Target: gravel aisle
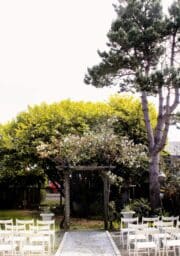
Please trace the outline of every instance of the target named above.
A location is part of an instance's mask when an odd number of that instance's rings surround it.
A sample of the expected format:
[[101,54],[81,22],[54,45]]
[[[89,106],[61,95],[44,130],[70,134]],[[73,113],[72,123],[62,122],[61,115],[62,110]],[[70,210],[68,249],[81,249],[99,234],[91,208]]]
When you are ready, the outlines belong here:
[[55,256],[120,256],[120,254],[116,246],[113,242],[109,233],[104,231],[70,231],[72,232],[67,232],[64,237],[60,246],[60,247]]

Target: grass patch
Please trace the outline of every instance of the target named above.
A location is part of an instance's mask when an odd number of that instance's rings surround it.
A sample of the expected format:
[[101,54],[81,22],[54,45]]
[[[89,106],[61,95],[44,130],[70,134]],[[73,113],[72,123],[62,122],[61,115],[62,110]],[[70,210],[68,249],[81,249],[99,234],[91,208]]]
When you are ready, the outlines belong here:
[[93,220],[85,219],[73,218],[71,219],[70,228],[72,230],[85,230],[90,229],[94,230],[93,229],[97,230],[105,228],[104,227],[104,222],[101,220]]
[[[102,229],[104,228],[104,224],[103,220],[97,219],[89,219],[75,218],[71,218],[70,221],[70,230],[82,230],[93,229],[97,230]],[[18,219],[41,219],[40,216],[40,211],[34,210],[35,211],[25,210],[0,210],[0,219],[11,219],[11,218],[15,221],[16,217]],[[56,228],[57,232],[59,230],[59,226],[62,219],[62,216],[57,214],[55,214],[55,218]]]
[[34,210],[35,211],[25,210],[1,210],[0,213],[0,219],[12,219],[10,218],[15,219],[17,218],[22,219],[27,219],[38,218],[39,216],[39,212]]

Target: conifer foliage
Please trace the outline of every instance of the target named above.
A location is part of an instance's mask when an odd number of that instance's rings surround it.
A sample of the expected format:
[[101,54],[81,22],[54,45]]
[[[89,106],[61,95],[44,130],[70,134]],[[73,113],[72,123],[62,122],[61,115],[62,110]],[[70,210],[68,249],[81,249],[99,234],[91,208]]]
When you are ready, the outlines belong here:
[[[180,79],[179,59],[180,41],[180,1],[175,1],[169,9],[169,13],[165,15],[162,10],[161,0],[119,0],[119,4],[114,6],[118,17],[112,23],[110,30],[107,34],[109,51],[99,52],[98,53],[102,60],[100,64],[89,68],[85,78],[85,83],[100,87],[116,85],[120,87],[120,91],[125,91],[138,92],[141,96],[141,101],[147,135],[149,152],[149,190],[151,205],[153,209],[159,207],[160,203],[160,186],[158,178],[159,172],[159,156],[165,145],[168,133],[171,115],[177,107],[179,103]],[[156,96],[159,102],[158,109],[157,122],[155,128],[151,124],[149,116],[148,99],[150,95]]]

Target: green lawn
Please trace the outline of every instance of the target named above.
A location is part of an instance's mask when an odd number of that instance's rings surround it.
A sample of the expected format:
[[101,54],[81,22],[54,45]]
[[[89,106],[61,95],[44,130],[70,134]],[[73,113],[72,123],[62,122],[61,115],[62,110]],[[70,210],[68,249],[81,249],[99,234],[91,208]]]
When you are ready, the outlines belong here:
[[34,211],[26,210],[0,210],[0,219],[12,219],[10,218],[17,219],[15,218],[23,219],[27,219],[38,218],[39,216],[39,212],[35,210]]
[[[40,219],[40,211],[34,210],[35,211],[25,210],[0,210],[0,219],[11,219],[11,217],[14,221],[16,218],[21,219],[32,219],[32,218],[36,219]],[[103,226],[104,224],[102,220],[92,220],[77,218],[72,218],[70,219],[71,223],[70,228],[71,230],[84,229],[103,229]],[[55,215],[56,229],[57,230],[59,230],[59,225],[61,221],[62,217],[63,216],[57,215]]]

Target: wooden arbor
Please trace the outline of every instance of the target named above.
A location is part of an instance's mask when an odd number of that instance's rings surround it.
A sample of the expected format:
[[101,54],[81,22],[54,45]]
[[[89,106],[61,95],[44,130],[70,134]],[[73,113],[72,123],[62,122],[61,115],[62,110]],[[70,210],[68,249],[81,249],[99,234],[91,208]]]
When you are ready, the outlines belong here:
[[65,229],[69,229],[70,225],[70,174],[73,172],[92,171],[99,172],[102,178],[104,186],[103,190],[104,198],[104,228],[105,230],[108,229],[108,208],[109,198],[110,186],[108,178],[106,174],[107,171],[115,169],[115,167],[113,166],[59,166],[58,169],[64,172],[64,176],[65,200],[65,220],[64,225]]

